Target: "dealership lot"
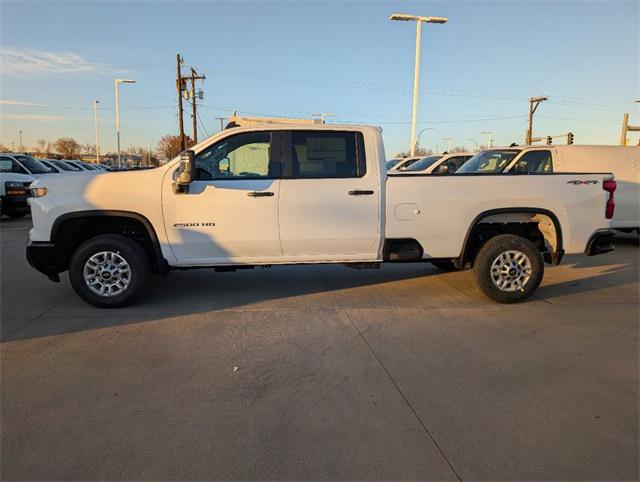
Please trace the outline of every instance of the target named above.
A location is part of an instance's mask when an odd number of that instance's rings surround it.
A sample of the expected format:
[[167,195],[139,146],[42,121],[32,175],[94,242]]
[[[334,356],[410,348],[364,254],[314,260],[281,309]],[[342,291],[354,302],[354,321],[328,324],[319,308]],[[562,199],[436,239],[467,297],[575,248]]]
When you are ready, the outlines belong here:
[[443,273],[427,264],[388,265],[378,270],[354,270],[339,266],[281,267],[225,273],[202,270],[175,273],[153,282],[146,298],[133,307],[105,312],[84,304],[73,294],[65,274],[57,285],[29,267],[23,253],[30,220],[3,220],[1,225],[2,305],[0,466],[2,479],[576,479],[635,479],[638,475],[639,241],[634,234],[619,237],[616,252],[597,257],[568,257],[562,266],[547,269],[543,284],[532,301],[516,305],[500,305],[487,301],[474,286],[471,273]]

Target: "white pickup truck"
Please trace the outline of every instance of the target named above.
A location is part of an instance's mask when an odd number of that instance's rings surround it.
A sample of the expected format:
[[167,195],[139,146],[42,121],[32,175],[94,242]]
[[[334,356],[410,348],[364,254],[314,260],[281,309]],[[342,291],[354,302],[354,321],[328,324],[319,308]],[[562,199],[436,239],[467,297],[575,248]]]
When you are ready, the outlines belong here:
[[60,272],[68,270],[72,287],[81,298],[98,307],[118,307],[128,304],[141,293],[151,272],[167,273],[171,269],[212,267],[219,271],[278,264],[341,263],[363,268],[374,268],[385,262],[430,262],[444,268],[473,268],[479,288],[490,298],[499,302],[516,302],[529,296],[540,285],[545,263],[558,264],[565,253],[599,254],[612,250],[610,220],[613,215],[615,182],[611,173],[571,173],[519,176],[458,175],[454,176],[387,175],[381,131],[377,127],[332,125],[276,125],[230,128],[201,143],[161,167],[146,171],[116,172],[76,178],[73,183],[61,175],[43,178],[33,183],[31,205],[33,222],[26,253],[31,264],[56,282]]

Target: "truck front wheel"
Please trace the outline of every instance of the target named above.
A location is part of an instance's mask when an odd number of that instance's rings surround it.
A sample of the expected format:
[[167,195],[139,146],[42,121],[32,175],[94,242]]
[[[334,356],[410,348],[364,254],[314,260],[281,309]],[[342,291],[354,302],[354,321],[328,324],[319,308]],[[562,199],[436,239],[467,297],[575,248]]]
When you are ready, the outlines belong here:
[[101,235],[88,240],[78,247],[71,257],[69,268],[69,278],[74,291],[85,301],[97,307],[106,308],[115,308],[128,305],[138,297],[148,282],[150,271],[150,264],[148,256],[139,244],[123,235]]
[[528,297],[538,288],[544,273],[544,265],[541,253],[531,241],[520,236],[506,234],[493,237],[482,246],[476,258],[474,265],[474,273],[477,283],[486,296],[497,302],[504,303],[513,303],[521,301]]

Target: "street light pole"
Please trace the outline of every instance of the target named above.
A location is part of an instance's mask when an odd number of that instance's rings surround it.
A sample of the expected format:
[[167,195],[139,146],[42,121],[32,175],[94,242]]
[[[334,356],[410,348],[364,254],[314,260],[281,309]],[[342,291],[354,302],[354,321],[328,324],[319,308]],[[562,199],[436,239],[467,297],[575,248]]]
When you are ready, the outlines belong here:
[[412,115],[412,130],[410,150],[410,155],[415,157],[416,149],[417,112],[418,103],[419,85],[420,62],[421,34],[422,23],[437,23],[444,24],[449,20],[443,17],[435,17],[417,16],[405,14],[399,14],[397,13],[390,16],[390,20],[407,21],[416,21],[416,40],[415,53],[414,76],[413,102]]
[[488,136],[487,147],[489,149],[493,148],[492,147],[493,138],[492,137],[492,132],[490,131],[483,131],[482,134]]
[[93,104],[94,110],[94,121],[95,131],[96,153],[96,163],[100,163],[99,144],[99,134],[98,125],[97,108],[97,104],[100,102],[96,99]]
[[115,79],[114,82],[115,86],[116,122],[117,146],[117,158],[118,166],[121,167],[120,137],[120,131],[119,108],[119,94],[118,83],[135,83],[135,80],[125,79]]
[[479,145],[477,141],[475,139],[469,138],[470,139],[466,139],[475,143],[476,151],[476,152],[479,151]]
[[414,67],[414,85],[413,94],[412,119],[411,157],[416,155],[416,139],[417,119],[417,115],[419,88],[420,59],[421,39],[421,35],[422,21],[417,21],[416,32],[415,62]]
[[435,128],[423,128],[418,134],[415,147],[415,151],[416,153],[419,149],[419,146],[422,133],[427,130],[435,130]]
[[448,142],[448,147],[447,152],[450,153],[451,153],[452,143],[452,139],[450,138],[445,138],[441,139]]
[[21,152],[23,151],[22,134],[23,131],[21,129],[19,132],[19,151]]

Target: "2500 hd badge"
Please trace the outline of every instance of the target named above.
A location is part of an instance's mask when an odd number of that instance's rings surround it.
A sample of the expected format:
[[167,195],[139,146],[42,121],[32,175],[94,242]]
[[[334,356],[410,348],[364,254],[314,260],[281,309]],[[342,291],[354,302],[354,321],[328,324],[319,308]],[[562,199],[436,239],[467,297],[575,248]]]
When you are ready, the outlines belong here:
[[215,222],[206,222],[204,223],[174,223],[173,226],[175,228],[180,228],[199,227],[210,227],[215,226]]

